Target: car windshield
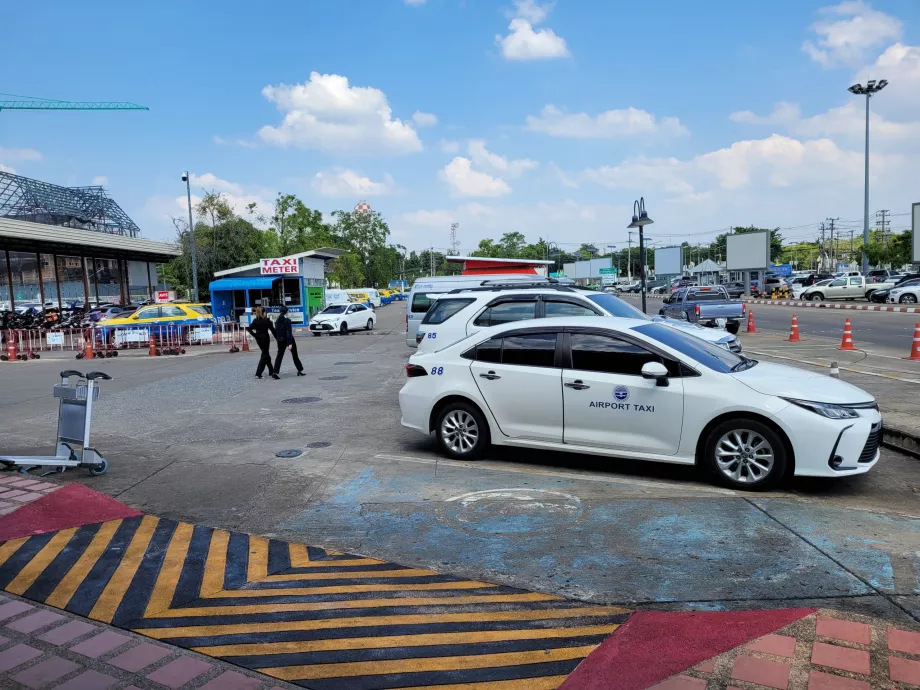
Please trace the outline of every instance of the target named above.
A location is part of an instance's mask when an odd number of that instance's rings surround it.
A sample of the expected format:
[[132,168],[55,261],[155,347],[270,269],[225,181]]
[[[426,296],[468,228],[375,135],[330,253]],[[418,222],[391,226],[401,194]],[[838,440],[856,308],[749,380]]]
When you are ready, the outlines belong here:
[[605,293],[595,293],[593,294],[586,294],[587,298],[599,306],[609,314],[616,317],[637,319],[650,321],[650,317],[640,311],[631,305],[620,299]]
[[341,314],[345,312],[349,305],[334,305],[329,307],[328,307],[321,312],[323,314]]
[[684,355],[715,371],[722,373],[738,372],[756,365],[756,361],[735,354],[723,348],[673,328],[653,323],[633,327],[632,329],[679,352]]
[[211,313],[209,308],[205,306],[201,305],[192,305],[187,307],[187,308],[196,313],[203,315],[207,315]]

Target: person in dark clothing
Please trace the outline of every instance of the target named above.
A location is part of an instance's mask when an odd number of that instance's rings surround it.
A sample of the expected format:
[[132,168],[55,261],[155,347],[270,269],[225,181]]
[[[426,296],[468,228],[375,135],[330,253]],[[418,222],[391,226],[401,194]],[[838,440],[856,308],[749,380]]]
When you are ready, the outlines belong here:
[[258,364],[255,376],[261,380],[263,372],[267,366],[271,378],[276,379],[280,378],[273,368],[269,348],[270,343],[269,332],[277,338],[277,334],[271,320],[266,317],[264,308],[260,306],[254,308],[255,317],[246,329],[249,334],[254,338],[260,349],[261,353],[261,357]]
[[274,367],[275,373],[280,375],[280,368],[286,348],[290,350],[294,364],[297,370],[297,376],[304,376],[303,367],[298,355],[296,344],[293,333],[291,320],[287,317],[288,309],[286,306],[280,306],[280,315],[275,323],[275,333],[278,347]]

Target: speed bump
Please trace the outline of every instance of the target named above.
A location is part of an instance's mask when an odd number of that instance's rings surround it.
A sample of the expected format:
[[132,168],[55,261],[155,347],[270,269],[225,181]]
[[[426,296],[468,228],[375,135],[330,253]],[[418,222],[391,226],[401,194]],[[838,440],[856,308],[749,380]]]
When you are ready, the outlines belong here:
[[628,616],[627,609],[569,601],[556,596],[439,574],[434,571],[277,540],[143,515],[7,541],[0,546],[0,586],[8,592],[205,654],[316,690],[453,687],[542,690],[554,688]]

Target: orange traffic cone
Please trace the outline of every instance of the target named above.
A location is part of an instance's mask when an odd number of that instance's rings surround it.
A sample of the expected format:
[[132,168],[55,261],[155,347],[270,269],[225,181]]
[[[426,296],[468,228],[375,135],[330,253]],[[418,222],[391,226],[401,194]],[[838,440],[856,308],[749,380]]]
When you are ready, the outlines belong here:
[[149,340],[149,351],[148,353],[150,357],[156,356],[157,352],[155,337],[152,334]]
[[17,340],[17,331],[10,331],[10,333],[7,345],[7,354],[9,361],[15,361],[18,359]]
[[920,361],[920,323],[916,323],[913,338],[911,352],[910,356],[904,359],[916,361]]
[[751,333],[757,333],[755,323],[754,314],[753,310],[748,310],[748,314],[747,327],[746,332]]
[[857,350],[853,342],[850,319],[846,318],[842,340],[840,347],[836,348],[839,350]]
[[792,317],[791,329],[787,342],[801,342],[796,314],[794,313]]
[[241,351],[244,352],[250,352],[250,349],[248,344],[248,340],[246,335],[245,332],[242,336],[242,344]]
[[86,329],[84,333],[84,359],[90,359],[88,360],[94,359],[92,343],[93,345],[94,329]]

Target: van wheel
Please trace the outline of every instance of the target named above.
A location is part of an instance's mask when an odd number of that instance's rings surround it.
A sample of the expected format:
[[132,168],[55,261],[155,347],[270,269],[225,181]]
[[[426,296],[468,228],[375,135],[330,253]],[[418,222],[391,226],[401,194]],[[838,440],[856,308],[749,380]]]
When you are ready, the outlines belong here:
[[490,443],[488,426],[480,411],[474,406],[465,402],[453,402],[445,406],[438,415],[436,426],[436,435],[441,450],[450,457],[455,459],[470,460],[478,458],[483,454]]
[[773,487],[780,481],[786,471],[787,459],[785,445],[777,433],[761,422],[747,418],[727,420],[713,428],[705,442],[704,462],[720,483],[736,489],[756,491]]

